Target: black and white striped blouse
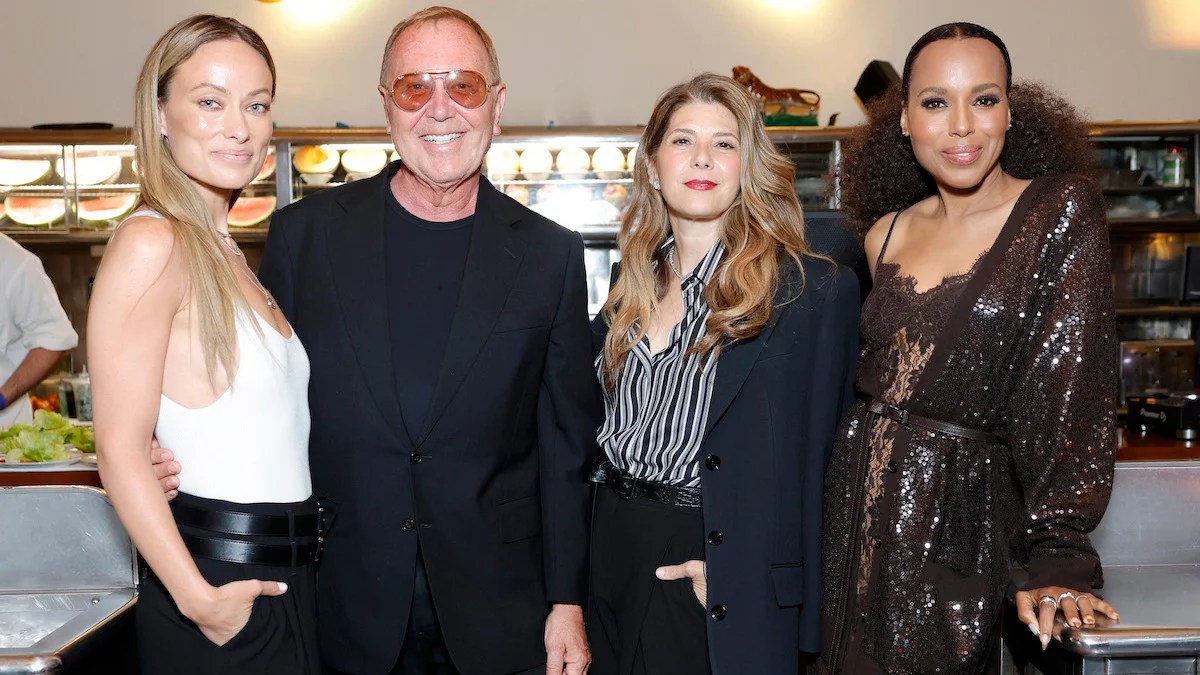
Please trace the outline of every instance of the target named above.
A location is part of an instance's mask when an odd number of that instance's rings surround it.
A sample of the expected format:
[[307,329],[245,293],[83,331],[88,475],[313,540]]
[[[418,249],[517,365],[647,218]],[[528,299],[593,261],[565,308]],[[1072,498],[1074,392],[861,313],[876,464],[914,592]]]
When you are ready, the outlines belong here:
[[[703,293],[724,252],[724,244],[718,241],[692,272],[682,279],[682,319],[670,334],[668,345],[659,353],[652,353],[648,336],[638,342],[628,354],[612,392],[605,391],[605,420],[598,433],[598,441],[612,463],[638,479],[678,486],[695,486],[700,484],[699,452],[707,420],[716,372],[716,358],[689,353],[689,348],[704,338],[706,322],[711,312]],[[662,248],[664,255],[674,246],[674,238],[669,238]],[[596,361],[598,376],[603,376],[602,354]]]

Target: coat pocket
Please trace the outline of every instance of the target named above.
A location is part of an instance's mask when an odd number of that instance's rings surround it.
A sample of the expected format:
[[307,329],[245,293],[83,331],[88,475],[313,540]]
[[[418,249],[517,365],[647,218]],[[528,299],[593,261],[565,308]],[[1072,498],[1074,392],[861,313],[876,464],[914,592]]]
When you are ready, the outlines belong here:
[[550,322],[546,312],[535,310],[514,310],[504,312],[499,316],[492,329],[491,333],[501,333],[528,330],[547,327]]
[[506,502],[500,505],[500,523],[502,539],[505,543],[509,543],[533,537],[542,534],[542,520],[539,494]]
[[781,607],[790,607],[803,605],[804,599],[805,582],[804,577],[804,562],[772,565],[770,571],[775,590],[777,603]]

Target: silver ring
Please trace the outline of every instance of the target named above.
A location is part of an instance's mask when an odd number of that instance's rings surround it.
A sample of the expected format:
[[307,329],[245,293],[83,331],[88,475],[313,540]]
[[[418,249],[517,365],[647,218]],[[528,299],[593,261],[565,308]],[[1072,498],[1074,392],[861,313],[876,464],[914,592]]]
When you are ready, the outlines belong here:
[[1087,598],[1091,600],[1095,599],[1088,593],[1080,593],[1075,596],[1076,603],[1083,598]]
[[1077,596],[1070,591],[1066,591],[1058,595],[1056,602],[1056,604],[1061,604],[1064,598],[1068,598],[1072,600],[1076,600]]
[[1058,607],[1058,601],[1054,597],[1049,595],[1045,595],[1039,599],[1038,604],[1040,606],[1048,603],[1053,605],[1056,610]]

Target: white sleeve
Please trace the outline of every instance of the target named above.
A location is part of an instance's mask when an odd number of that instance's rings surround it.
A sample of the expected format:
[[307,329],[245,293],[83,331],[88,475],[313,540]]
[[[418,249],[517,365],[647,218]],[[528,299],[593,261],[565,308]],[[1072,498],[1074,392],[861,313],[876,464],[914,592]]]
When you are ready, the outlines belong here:
[[39,259],[31,256],[21,262],[6,290],[11,322],[18,328],[23,346],[28,350],[39,348],[56,351],[63,351],[74,348],[78,343],[78,336],[61,305],[54,287],[44,270]]

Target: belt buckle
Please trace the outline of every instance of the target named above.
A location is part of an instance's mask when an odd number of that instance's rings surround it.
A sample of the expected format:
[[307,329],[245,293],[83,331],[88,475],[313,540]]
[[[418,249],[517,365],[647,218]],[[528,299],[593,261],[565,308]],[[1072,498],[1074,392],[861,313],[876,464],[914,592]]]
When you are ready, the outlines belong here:
[[318,502],[317,532],[313,563],[315,564],[319,562],[322,556],[324,546],[326,529],[326,508]]
[[884,409],[885,416],[897,422],[903,426],[907,426],[909,422],[909,410],[885,402]]
[[634,493],[636,483],[635,479],[630,476],[625,476],[614,469],[609,471],[608,478],[608,485],[618,496],[625,500],[631,499]]

